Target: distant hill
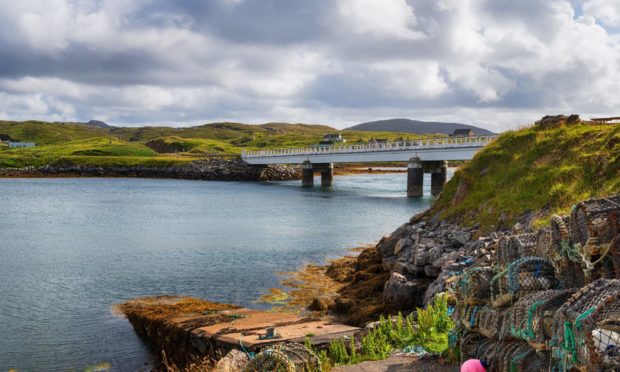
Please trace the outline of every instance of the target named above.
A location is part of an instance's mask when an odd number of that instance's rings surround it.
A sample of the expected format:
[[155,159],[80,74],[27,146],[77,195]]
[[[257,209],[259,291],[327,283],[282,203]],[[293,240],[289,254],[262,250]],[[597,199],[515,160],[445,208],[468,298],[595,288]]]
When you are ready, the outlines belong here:
[[109,129],[114,128],[114,127],[102,121],[96,120],[91,120],[88,122],[83,124],[99,128]]
[[469,125],[457,123],[433,122],[427,122],[400,118],[398,119],[392,119],[369,122],[360,124],[347,128],[347,130],[360,131],[373,131],[414,133],[419,134],[451,134],[457,129],[473,129],[476,135],[492,135],[494,133],[485,129]]

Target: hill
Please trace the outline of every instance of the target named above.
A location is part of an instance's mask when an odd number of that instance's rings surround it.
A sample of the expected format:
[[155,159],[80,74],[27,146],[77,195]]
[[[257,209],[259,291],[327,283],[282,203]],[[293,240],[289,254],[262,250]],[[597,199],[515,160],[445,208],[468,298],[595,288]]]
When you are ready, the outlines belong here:
[[590,122],[582,122],[578,124],[547,127],[539,124],[523,129],[503,133],[492,143],[479,152],[472,161],[465,164],[446,185],[441,195],[432,208],[432,212],[443,218],[469,225],[480,225],[483,232],[512,227],[518,221],[539,226],[546,224],[553,213],[567,213],[573,203],[593,197],[605,196],[620,192],[620,125],[603,125]]
[[372,131],[395,132],[407,133],[426,134],[451,134],[457,129],[472,129],[476,135],[493,135],[494,133],[485,129],[469,125],[457,123],[433,122],[427,122],[400,118],[402,119],[392,119],[375,121],[359,124],[346,129],[356,131]]
[[[15,122],[11,121],[0,121],[0,135],[20,141],[35,142],[37,147],[29,149],[11,149],[4,147],[0,148],[0,167],[12,167],[40,166],[60,161],[69,161],[75,163],[94,165],[105,164],[137,164],[159,160],[163,164],[188,162],[209,155],[239,155],[243,149],[255,150],[268,148],[299,147],[316,144],[322,139],[324,134],[338,132],[334,128],[323,125],[272,123],[253,125],[238,123],[214,123],[184,128],[162,127],[115,127],[99,123],[54,123],[38,121]],[[409,133],[348,131],[340,131],[349,143],[366,142],[372,137],[380,137],[394,140],[399,138],[414,139],[421,136]]]

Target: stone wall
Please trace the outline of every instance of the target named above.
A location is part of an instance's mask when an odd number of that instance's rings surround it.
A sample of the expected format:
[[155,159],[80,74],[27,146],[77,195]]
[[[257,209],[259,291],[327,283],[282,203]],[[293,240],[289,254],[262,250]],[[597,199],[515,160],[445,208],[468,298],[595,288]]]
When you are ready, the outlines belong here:
[[0,177],[27,177],[50,176],[116,177],[174,178],[183,179],[234,181],[275,181],[300,179],[299,168],[282,165],[252,166],[241,160],[208,159],[195,161],[183,166],[156,167],[143,165],[102,167],[98,166],[63,164],[48,165],[38,168],[31,167],[22,169],[0,169]]

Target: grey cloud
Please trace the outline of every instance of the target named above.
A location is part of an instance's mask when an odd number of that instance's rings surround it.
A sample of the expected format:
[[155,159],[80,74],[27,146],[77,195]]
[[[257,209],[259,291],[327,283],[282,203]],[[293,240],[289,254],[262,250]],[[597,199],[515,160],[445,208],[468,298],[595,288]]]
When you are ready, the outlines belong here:
[[[0,98],[0,117],[14,119],[66,117],[69,121],[103,117],[117,124],[197,123],[223,119],[246,121],[312,121],[342,125],[388,116],[426,119],[445,118],[448,112],[463,115],[462,121],[496,124],[490,116],[509,118],[505,126],[513,125],[515,115],[535,116],[539,113],[572,109],[585,113],[604,112],[620,104],[620,92],[614,92],[609,82],[620,80],[620,40],[614,30],[581,20],[581,3],[576,0],[486,0],[429,2],[422,0],[385,0],[384,6],[408,3],[416,21],[396,32],[372,32],[372,27],[356,30],[362,21],[375,22],[385,31],[385,19],[365,19],[348,19],[339,12],[338,0],[240,0],[180,1],[148,0],[129,3],[113,0],[82,1],[54,0],[54,7],[41,12],[40,29],[24,29],[23,18],[26,11],[37,13],[46,2],[0,0]],[[585,51],[574,50],[578,45],[594,49]],[[69,91],[54,90],[54,85],[66,87]],[[361,0],[353,5],[364,6]]]

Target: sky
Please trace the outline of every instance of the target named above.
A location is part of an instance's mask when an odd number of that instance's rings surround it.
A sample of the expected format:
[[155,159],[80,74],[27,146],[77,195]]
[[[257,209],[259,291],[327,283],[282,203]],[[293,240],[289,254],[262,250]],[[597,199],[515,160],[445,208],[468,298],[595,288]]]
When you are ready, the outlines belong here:
[[450,121],[477,125],[496,131],[520,127],[547,114],[580,114],[585,117],[620,115],[620,0],[176,0],[0,0],[0,119],[16,120],[85,121],[96,119],[123,126],[161,125],[186,126],[218,121],[316,123],[342,128],[362,122],[390,118]]

